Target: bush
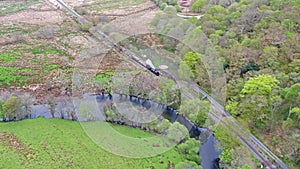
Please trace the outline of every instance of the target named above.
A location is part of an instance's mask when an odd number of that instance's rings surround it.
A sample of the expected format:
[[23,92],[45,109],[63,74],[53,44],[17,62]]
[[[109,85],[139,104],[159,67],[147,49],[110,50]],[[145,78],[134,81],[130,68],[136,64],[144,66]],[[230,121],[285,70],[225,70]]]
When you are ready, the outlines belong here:
[[176,13],[176,8],[173,6],[167,6],[164,8],[164,12],[169,13],[167,14],[175,15]]
[[3,103],[2,107],[3,113],[5,117],[5,118],[14,119],[19,117],[20,107],[21,109],[21,103],[19,98],[15,96],[11,96],[10,98]]
[[89,30],[92,26],[92,23],[88,22],[80,25],[80,29],[85,32],[89,32]]
[[159,6],[160,9],[163,10],[168,6],[166,3],[161,3]]
[[195,12],[200,12],[202,7],[207,4],[207,0],[196,0],[192,5],[192,11]]
[[181,7],[179,5],[175,5],[176,10],[177,12],[181,12]]
[[179,145],[178,144],[178,149],[180,153],[184,154],[186,159],[190,161],[192,161],[198,164],[200,163],[200,158],[198,154],[199,154],[199,148],[200,142],[197,140],[193,138],[191,138],[189,139],[183,143]]
[[172,141],[178,143],[188,137],[189,137],[189,133],[186,127],[182,125],[178,122],[174,122],[170,127],[168,131],[168,133],[167,137]]

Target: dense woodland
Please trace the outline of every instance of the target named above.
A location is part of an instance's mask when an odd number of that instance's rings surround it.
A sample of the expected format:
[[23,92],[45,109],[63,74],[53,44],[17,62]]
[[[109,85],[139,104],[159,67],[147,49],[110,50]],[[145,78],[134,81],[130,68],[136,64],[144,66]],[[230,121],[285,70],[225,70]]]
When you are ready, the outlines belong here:
[[[268,146],[272,151],[292,168],[298,168],[300,164],[300,24],[300,0],[195,0],[191,7],[192,11],[203,15],[200,20],[193,18],[186,20],[170,20],[170,14],[175,17],[174,13],[180,11],[180,7],[173,0],[153,0],[164,12],[158,12],[151,26],[160,29],[161,34],[174,35],[179,40],[197,50],[188,49],[177,42],[159,37],[168,51],[177,53],[183,60],[180,65],[179,73],[192,78],[202,88],[208,92],[213,93],[212,85],[222,86],[222,80],[218,77],[211,78],[222,71],[225,75],[225,85],[218,91],[225,97],[222,103],[231,114],[241,123]],[[230,134],[220,127],[214,130],[214,134],[221,143],[224,151],[221,156],[221,164],[223,168],[237,168],[241,166],[236,160],[240,143],[232,138]],[[207,114],[210,105],[208,101],[198,99],[194,100],[184,100],[178,112],[183,114],[199,126],[209,126],[207,119]],[[22,106],[25,115],[29,114],[28,106],[32,104],[28,96],[17,97],[12,95],[0,100],[0,117],[6,117],[13,120],[19,113]],[[191,139],[179,146],[179,150],[184,153],[189,161],[193,161],[193,165],[199,161],[196,150],[189,153],[186,147],[197,147],[195,140]],[[163,133],[171,124],[164,120],[159,126],[149,124],[149,128],[158,133]],[[112,111],[107,109],[106,114],[108,121],[114,121]],[[168,95],[163,99],[173,103],[174,95]],[[164,84],[162,91],[170,90],[169,84]],[[207,61],[212,60],[211,65],[207,65]],[[177,109],[180,105],[170,105]],[[250,168],[246,163],[243,168]],[[198,41],[199,37],[203,40]],[[190,70],[186,71],[187,66]]]
[[[192,6],[193,12],[200,13],[205,15],[199,20],[192,18],[188,20],[196,26],[193,30],[186,31],[182,23],[176,23],[175,28],[169,29],[165,28],[163,32],[169,35],[176,28],[177,33],[184,32],[184,39],[190,36],[189,42],[193,40],[191,37],[197,37],[197,33],[204,33],[217,52],[219,57],[215,62],[220,62],[226,75],[226,90],[223,90],[226,97],[226,110],[248,127],[254,134],[258,136],[280,157],[285,161],[297,168],[300,164],[299,130],[300,124],[300,27],[300,0],[196,0]],[[210,81],[203,78],[206,70],[203,67],[202,57],[208,52],[198,53],[189,52],[183,55],[184,62],[191,68],[194,80],[198,82],[201,87],[210,90]],[[160,22],[156,21],[154,23],[155,27],[160,27]],[[168,3],[168,1],[154,1],[157,3]],[[158,14],[157,18],[164,18],[163,14]],[[168,6],[164,11],[173,11]],[[230,150],[235,146],[228,146]],[[231,167],[235,167],[233,163]]]

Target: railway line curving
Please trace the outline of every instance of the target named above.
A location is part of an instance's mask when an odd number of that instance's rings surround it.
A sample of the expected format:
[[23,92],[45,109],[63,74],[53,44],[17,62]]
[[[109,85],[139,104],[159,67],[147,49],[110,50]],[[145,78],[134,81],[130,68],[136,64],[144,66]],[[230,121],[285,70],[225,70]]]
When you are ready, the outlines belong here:
[[[237,135],[242,144],[246,146],[256,158],[260,161],[264,168],[269,169],[275,169],[279,167],[285,169],[289,169],[287,165],[285,164],[265,146],[254,136],[249,132],[249,137],[245,137],[245,132],[242,128],[242,125],[238,123],[235,119],[231,118],[231,122],[236,126],[229,126],[232,130],[237,132]],[[149,66],[143,61],[136,56],[130,51],[119,45],[111,40],[108,35],[100,31],[96,31],[97,35],[97,38],[101,37],[110,43],[111,46],[119,52],[125,55],[129,59],[138,64],[142,67],[148,70],[159,78],[160,75],[164,74],[163,71],[160,72],[156,70],[151,70]],[[198,93],[203,95],[204,99],[208,99],[213,107],[221,114],[221,117],[211,112],[209,115],[214,119],[217,120],[226,125],[226,122],[221,118],[226,117],[231,117],[230,113],[225,110],[224,106],[220,105],[217,101],[193,83],[190,83],[191,89]],[[61,0],[49,0],[51,3],[56,2],[62,7],[66,9],[72,15],[76,18],[81,25],[88,22],[86,19],[77,13]]]

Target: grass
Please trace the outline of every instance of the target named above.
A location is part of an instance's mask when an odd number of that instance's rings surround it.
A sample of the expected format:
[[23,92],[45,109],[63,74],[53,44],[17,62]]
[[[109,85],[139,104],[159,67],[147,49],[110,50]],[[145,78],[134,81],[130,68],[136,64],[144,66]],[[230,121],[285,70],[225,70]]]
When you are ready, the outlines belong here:
[[[183,160],[183,156],[180,155],[175,148],[157,156],[148,158],[137,159],[121,157],[110,153],[102,149],[89,138],[83,128],[90,127],[97,127],[97,130],[93,131],[98,133],[99,136],[106,131],[106,127],[101,127],[106,125],[112,127],[118,132],[134,138],[144,138],[153,137],[153,135],[138,129],[122,126],[111,125],[103,122],[88,122],[81,126],[79,122],[69,121],[58,119],[49,119],[39,118],[37,119],[32,119],[16,122],[4,123],[0,123],[0,164],[1,168],[85,168],[108,168],[106,169],[117,168],[127,169],[132,168],[153,168],[157,169],[162,168],[167,168],[169,162],[176,164]],[[144,153],[145,149],[136,149]],[[123,141],[124,145],[128,144]],[[160,147],[156,147],[155,148],[160,149]],[[147,147],[153,149],[153,147]]]
[[14,13],[22,11],[26,9],[30,6],[39,2],[39,0],[28,0],[30,1],[25,1],[17,2],[13,1],[11,2],[7,1],[1,2],[0,0],[0,16],[3,15],[11,14]]
[[146,2],[146,0],[125,0],[121,1],[117,0],[102,0],[104,1],[99,1],[94,4],[93,5],[86,8],[87,7],[83,8],[88,11],[96,11],[98,12],[108,10],[116,9],[121,8],[125,9],[135,5],[138,5]]
[[[66,57],[70,60],[71,57],[61,50],[49,45],[50,46],[38,45],[33,46],[35,47],[24,46],[20,46],[13,49],[7,50],[0,53],[0,86],[11,86],[9,85],[19,86],[26,85],[29,81],[39,83],[41,78],[43,74],[48,74],[54,71],[67,71],[70,69],[63,69],[63,65],[58,64],[54,63],[48,63],[55,60],[60,57]],[[25,54],[33,56],[32,60],[25,55]],[[56,57],[49,57],[50,55]]]
[[34,32],[38,30],[39,28],[40,27],[36,25],[32,25],[23,23],[14,23],[16,24],[11,24],[7,25],[3,24],[0,24],[0,35],[8,34],[11,33],[18,32],[22,34],[29,34]]

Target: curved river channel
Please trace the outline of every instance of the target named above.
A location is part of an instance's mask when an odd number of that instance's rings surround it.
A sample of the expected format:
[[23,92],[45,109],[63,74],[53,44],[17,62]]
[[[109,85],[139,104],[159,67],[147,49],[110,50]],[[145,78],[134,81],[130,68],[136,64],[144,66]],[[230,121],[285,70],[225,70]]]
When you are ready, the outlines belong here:
[[[200,128],[190,121],[186,119],[183,115],[177,113],[177,110],[165,105],[146,99],[139,98],[134,96],[130,96],[122,94],[106,94],[94,95],[84,94],[84,100],[88,100],[93,101],[97,104],[98,110],[97,108],[98,113],[93,117],[93,120],[97,120],[106,121],[105,116],[103,110],[103,108],[109,105],[113,104],[117,106],[125,104],[126,107],[130,106],[138,110],[142,108],[145,110],[149,110],[153,113],[160,115],[171,122],[178,122],[183,125],[187,128],[189,132],[191,137],[198,139],[201,143],[199,151],[199,155],[201,159],[201,166],[205,169],[219,169],[219,157],[221,150],[216,149],[216,140],[211,132],[204,128]],[[48,104],[34,105],[32,107],[32,112],[30,118],[44,117],[45,118],[55,118],[72,119],[72,116],[66,112],[68,112],[67,108],[69,104],[75,105],[79,103],[80,105],[80,100],[74,100],[67,102],[57,102],[55,109],[55,113],[52,115]],[[141,127],[140,124],[132,122],[121,123],[128,126]],[[90,119],[76,115],[76,121],[87,121]],[[118,107],[122,109],[124,107]],[[73,118],[74,121],[74,115]]]

